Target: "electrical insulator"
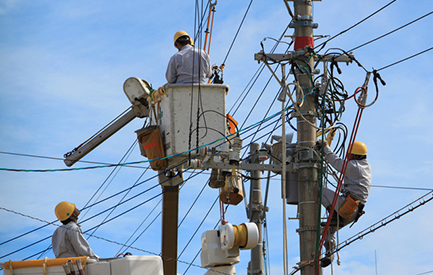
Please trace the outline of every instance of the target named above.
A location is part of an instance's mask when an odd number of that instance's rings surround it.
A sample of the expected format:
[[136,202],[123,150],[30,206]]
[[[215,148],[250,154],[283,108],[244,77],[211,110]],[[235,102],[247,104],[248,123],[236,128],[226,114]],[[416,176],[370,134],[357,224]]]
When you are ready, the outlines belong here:
[[268,159],[269,157],[267,153],[267,150],[265,149],[261,149],[259,150],[258,159],[261,163],[262,162]]
[[242,145],[242,141],[240,137],[241,136],[236,136],[235,138],[231,139],[231,150],[229,154],[229,163],[232,164],[239,164]]

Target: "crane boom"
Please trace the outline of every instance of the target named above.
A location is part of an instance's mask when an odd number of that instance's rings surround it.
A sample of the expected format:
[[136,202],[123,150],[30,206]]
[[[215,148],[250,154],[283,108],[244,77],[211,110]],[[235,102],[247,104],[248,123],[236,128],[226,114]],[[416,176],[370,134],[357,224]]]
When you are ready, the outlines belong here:
[[134,119],[136,115],[132,108],[122,116],[116,120],[109,126],[100,133],[84,144],[75,150],[70,154],[66,154],[64,161],[67,166],[70,167],[98,146],[107,139]]
[[142,118],[149,116],[149,106],[147,100],[147,98],[150,94],[151,85],[147,81],[134,77],[129,77],[124,83],[123,88],[125,93],[132,105],[132,108],[127,112],[118,118],[102,131],[72,151],[64,155],[64,161],[67,166],[70,167],[94,149],[111,136],[130,122],[136,117]]

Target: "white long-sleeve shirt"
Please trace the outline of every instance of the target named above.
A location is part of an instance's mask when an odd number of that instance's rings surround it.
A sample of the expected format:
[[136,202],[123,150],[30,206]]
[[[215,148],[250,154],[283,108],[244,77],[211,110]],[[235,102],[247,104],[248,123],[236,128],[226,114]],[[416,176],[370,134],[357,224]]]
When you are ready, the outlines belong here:
[[88,256],[91,258],[97,259],[99,258],[93,251],[90,247],[87,241],[84,237],[81,230],[80,226],[74,222],[70,222],[65,225],[58,227],[55,231],[52,237],[52,243],[53,251],[57,259],[58,258],[74,257],[83,256]]
[[207,53],[202,50],[196,49],[190,45],[185,45],[181,50],[172,56],[168,64],[166,74],[166,78],[169,83],[197,83],[206,84],[206,78],[212,77],[212,71],[210,59]]
[[[367,200],[371,186],[372,178],[371,168],[369,164],[366,159],[362,160],[351,160],[348,162],[343,185],[343,190],[347,191],[362,203],[365,204]],[[343,165],[344,160],[337,156],[328,146],[324,146],[325,157],[329,164],[333,166],[337,170],[341,172]]]

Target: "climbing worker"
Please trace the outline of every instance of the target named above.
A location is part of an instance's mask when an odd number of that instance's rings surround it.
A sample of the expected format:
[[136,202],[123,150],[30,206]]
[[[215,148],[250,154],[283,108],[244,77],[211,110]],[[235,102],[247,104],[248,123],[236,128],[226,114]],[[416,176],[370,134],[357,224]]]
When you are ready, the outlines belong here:
[[167,67],[166,76],[168,83],[198,83],[205,84],[207,83],[206,78],[212,77],[212,69],[209,56],[205,51],[194,48],[194,44],[190,36],[184,31],[178,31],[174,36],[174,45],[178,50],[178,52],[172,56]]
[[94,259],[100,259],[93,251],[84,237],[81,229],[77,222],[80,211],[76,208],[75,204],[65,201],[58,203],[55,209],[55,213],[59,221],[60,221],[64,224],[56,229],[52,237],[52,243],[53,251],[57,259],[58,258],[75,257],[82,256],[87,256]]
[[[353,145],[351,149],[342,187],[341,193],[336,203],[335,208],[325,240],[326,256],[321,260],[323,268],[332,263],[334,257],[333,253],[336,246],[335,232],[352,222],[356,222],[360,216],[364,213],[363,209],[367,201],[371,185],[372,178],[370,165],[367,161],[367,146],[363,143],[358,141],[353,143]],[[343,160],[336,155],[324,141],[324,149],[325,157],[328,163],[337,170],[341,172],[343,165]],[[331,207],[335,192],[326,188],[322,188],[322,204],[329,212]],[[322,223],[323,226],[327,223]]]

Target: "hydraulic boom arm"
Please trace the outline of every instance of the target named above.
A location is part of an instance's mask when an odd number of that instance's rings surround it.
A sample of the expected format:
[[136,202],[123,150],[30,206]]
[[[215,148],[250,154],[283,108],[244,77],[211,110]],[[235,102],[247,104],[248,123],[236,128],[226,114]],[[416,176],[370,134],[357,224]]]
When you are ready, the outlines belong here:
[[64,155],[64,161],[67,166],[70,167],[102,143],[111,136],[130,122],[136,117],[148,117],[149,113],[147,98],[150,93],[149,89],[150,85],[147,81],[134,77],[131,77],[126,80],[123,87],[126,95],[132,104],[132,108],[102,131],[72,151]]

